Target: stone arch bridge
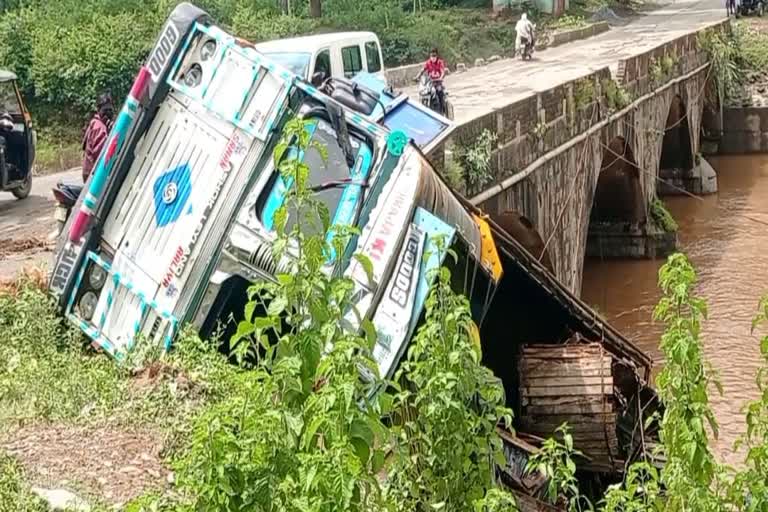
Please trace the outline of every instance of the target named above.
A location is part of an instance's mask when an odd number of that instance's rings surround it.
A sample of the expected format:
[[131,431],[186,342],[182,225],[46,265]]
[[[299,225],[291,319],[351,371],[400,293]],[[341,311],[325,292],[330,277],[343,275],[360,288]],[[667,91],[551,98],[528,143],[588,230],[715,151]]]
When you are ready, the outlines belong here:
[[[677,235],[664,227],[654,203],[657,195],[672,193],[704,193],[716,191],[715,173],[699,155],[701,124],[709,105],[716,104],[708,58],[693,32],[621,61],[612,74],[608,66],[460,124],[450,141],[431,155],[437,166],[448,170],[463,148],[471,147],[486,130],[496,135],[490,162],[492,179],[478,186],[476,177],[464,175],[450,181],[474,203],[499,222],[572,291],[580,295],[584,255],[653,257],[673,250]],[[705,30],[727,30],[727,23],[718,23]]]

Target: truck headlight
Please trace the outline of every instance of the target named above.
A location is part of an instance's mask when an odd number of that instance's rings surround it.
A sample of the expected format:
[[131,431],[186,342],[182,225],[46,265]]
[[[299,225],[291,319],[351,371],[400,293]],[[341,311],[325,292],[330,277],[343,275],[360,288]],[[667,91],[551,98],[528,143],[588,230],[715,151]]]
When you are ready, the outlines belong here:
[[94,289],[98,290],[102,288],[106,280],[107,274],[105,270],[99,265],[93,264],[89,273],[88,277],[90,286]]
[[98,302],[98,298],[96,294],[92,291],[88,291],[80,298],[79,305],[80,314],[84,320],[89,321],[92,319]]
[[200,51],[200,57],[203,62],[207,61],[212,58],[216,51],[217,45],[215,40],[211,39],[203,44]]

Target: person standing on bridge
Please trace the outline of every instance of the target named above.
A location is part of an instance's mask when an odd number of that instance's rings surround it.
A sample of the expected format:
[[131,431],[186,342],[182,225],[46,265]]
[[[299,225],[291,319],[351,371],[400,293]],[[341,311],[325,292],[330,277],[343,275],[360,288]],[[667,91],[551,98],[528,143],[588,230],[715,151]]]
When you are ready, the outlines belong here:
[[531,47],[534,47],[534,27],[532,22],[527,18],[527,14],[523,13],[520,18],[515,27],[516,34],[515,49],[515,55],[517,55],[518,51],[521,51],[525,41],[530,41]]
[[108,135],[111,128],[114,115],[114,108],[111,96],[108,92],[99,96],[97,103],[97,111],[87,125],[83,139],[83,149],[84,155],[83,159],[82,172],[83,181],[86,182],[92,172],[96,162],[107,140]]

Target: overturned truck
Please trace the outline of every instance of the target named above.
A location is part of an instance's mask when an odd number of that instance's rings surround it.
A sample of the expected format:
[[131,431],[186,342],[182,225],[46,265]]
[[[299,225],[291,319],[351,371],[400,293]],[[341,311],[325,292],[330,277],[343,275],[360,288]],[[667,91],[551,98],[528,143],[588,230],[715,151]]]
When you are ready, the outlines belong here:
[[[528,445],[562,419],[570,422],[586,456],[582,469],[598,473],[615,472],[643,445],[642,418],[652,410],[655,396],[647,385],[651,361],[574,296],[498,224],[450,190],[423,154],[442,143],[454,127],[449,120],[363,76],[350,80],[330,79],[317,89],[215,25],[205,12],[183,2],[171,14],[130,92],[89,181],[61,236],[49,285],[62,314],[94,343],[121,360],[140,342],[171,346],[181,324],[191,324],[205,337],[224,324],[230,330],[242,316],[248,286],[255,281],[274,279],[281,267],[272,254],[274,216],[290,186],[278,173],[272,155],[285,123],[297,115],[307,121],[312,139],[328,149],[327,160],[309,152],[299,156],[311,169],[312,186],[329,211],[334,225],[357,225],[361,234],[351,239],[339,266],[356,284],[356,308],[375,325],[378,338],[373,354],[383,376],[391,377],[422,315],[433,269],[445,264],[452,267],[455,290],[468,296],[483,345],[483,360],[503,382],[509,404],[515,409],[519,431],[533,434]],[[509,484],[521,493],[536,494],[522,484],[510,454]],[[352,254],[364,253],[373,264],[372,280]],[[456,261],[445,258],[448,246],[458,254]],[[520,439],[504,430],[503,438]],[[449,244],[435,244],[437,235]]]

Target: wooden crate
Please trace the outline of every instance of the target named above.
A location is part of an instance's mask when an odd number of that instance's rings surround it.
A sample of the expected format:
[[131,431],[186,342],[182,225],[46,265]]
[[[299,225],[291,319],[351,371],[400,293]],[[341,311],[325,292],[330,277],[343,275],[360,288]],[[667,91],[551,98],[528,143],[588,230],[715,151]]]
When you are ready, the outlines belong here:
[[597,468],[613,468],[624,458],[620,455],[616,427],[617,418],[614,393],[611,355],[598,343],[580,343],[565,345],[525,345],[519,362],[521,407],[522,415],[519,419],[521,429],[541,437],[551,437],[555,429],[567,421],[574,441],[574,446],[590,458],[590,466]]

